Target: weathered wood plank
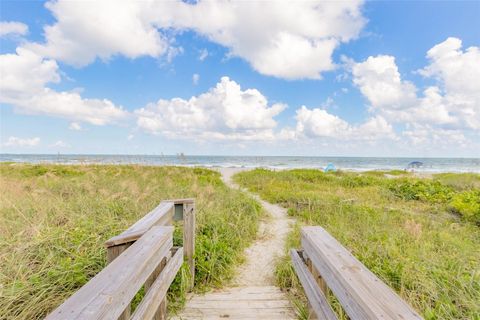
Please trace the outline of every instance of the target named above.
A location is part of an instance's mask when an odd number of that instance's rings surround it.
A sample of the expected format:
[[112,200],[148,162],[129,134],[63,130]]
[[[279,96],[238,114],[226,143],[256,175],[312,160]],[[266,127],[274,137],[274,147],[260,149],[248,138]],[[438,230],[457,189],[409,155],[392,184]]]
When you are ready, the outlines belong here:
[[307,268],[303,260],[295,249],[292,249],[290,253],[291,254],[292,262],[294,268],[307,297],[310,304],[315,314],[317,319],[335,320],[337,318],[335,314],[331,308],[324,294],[321,289],[318,285],[314,277]]
[[[165,267],[167,263],[167,262],[171,257],[171,251],[161,262],[159,265],[150,276],[147,280],[144,285],[144,290],[146,294],[150,289],[155,281],[161,273]],[[166,312],[167,312],[166,308],[166,304],[167,302],[165,297],[160,303],[160,305],[151,320],[162,320],[166,319]]]
[[412,308],[391,289],[370,271],[335,239],[321,227],[302,227],[302,246],[312,261],[314,266],[319,272],[333,293],[339,300],[349,317],[353,319],[422,319],[420,315]]
[[298,251],[298,253],[303,260],[303,261],[307,262],[307,266],[312,274],[321,290],[327,299],[328,299],[330,292],[328,287],[324,279],[323,279],[318,271],[313,265],[308,257],[307,253],[305,251],[301,250],[302,251]]
[[253,300],[233,301],[229,300],[207,301],[196,300],[189,302],[189,308],[200,308],[204,310],[208,309],[229,308],[245,309],[258,308],[269,309],[286,308],[290,308],[290,302],[287,300]]
[[[311,303],[309,302],[311,301],[307,301],[308,315],[308,319],[311,320],[318,320],[318,318],[314,309],[313,308]],[[314,269],[311,261],[308,257],[305,260],[306,265],[309,272],[310,272]],[[305,255],[306,257],[306,254]]]
[[173,244],[173,227],[163,227],[155,226],[113,261],[98,274],[49,315],[46,319],[117,319],[122,313],[131,300],[154,270],[171,249]]
[[129,247],[131,246],[132,242],[129,242],[124,244],[108,247],[107,250],[107,264],[111,263],[114,259],[115,259]]
[[218,308],[212,309],[192,308],[183,313],[178,317],[181,319],[186,319],[198,317],[205,319],[220,319],[224,318],[229,319],[267,319],[271,320],[284,319],[296,319],[292,314],[291,306],[287,308],[246,308]]
[[247,293],[243,294],[223,293],[208,293],[208,295],[202,296],[198,296],[194,299],[197,301],[209,301],[213,303],[220,301],[262,301],[281,300],[285,300],[285,293],[281,292],[276,293]]
[[195,274],[195,262],[194,258],[195,250],[195,203],[188,203],[183,205],[184,213],[184,222],[183,241],[184,253],[186,261],[189,266],[189,270],[191,279],[191,284],[190,289],[194,288],[193,287]]
[[[128,242],[120,245],[112,246],[107,248],[107,264],[109,264],[114,260],[121,254],[129,247],[131,246],[132,242]],[[131,306],[132,305],[128,304],[123,312],[119,317],[118,320],[126,320],[130,319],[131,311]]]
[[[228,288],[228,291],[222,290],[216,291],[218,292],[213,292],[213,293],[224,294],[228,293],[233,294],[246,294],[267,293],[283,293],[280,288],[272,285],[268,285],[270,286],[246,286],[234,287]],[[207,294],[209,295],[212,293]]]
[[172,319],[195,319],[199,318],[204,319],[273,319],[277,320],[296,319],[295,313],[286,294],[277,287],[271,286],[253,286],[249,287],[234,287],[207,293],[203,295],[196,295],[186,303],[185,309]]
[[150,287],[142,301],[137,307],[131,318],[132,320],[151,319],[157,314],[157,311],[165,297],[168,289],[175,277],[183,262],[183,248],[179,248],[170,260],[169,260],[164,268],[157,278]]
[[111,238],[105,242],[105,246],[108,247],[135,241],[139,238],[152,227],[156,225],[159,226],[171,225],[172,223],[174,211],[174,203],[169,201],[162,201],[159,205],[130,227],[119,235],[115,236]]
[[195,199],[193,198],[184,198],[180,199],[175,199],[163,200],[166,202],[173,202],[175,204],[190,204],[195,202]]

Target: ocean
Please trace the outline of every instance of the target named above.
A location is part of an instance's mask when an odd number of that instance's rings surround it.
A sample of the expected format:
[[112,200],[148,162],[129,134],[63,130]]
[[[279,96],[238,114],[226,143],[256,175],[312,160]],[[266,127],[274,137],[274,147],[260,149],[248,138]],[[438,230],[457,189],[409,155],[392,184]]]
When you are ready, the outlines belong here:
[[68,155],[56,154],[0,154],[0,162],[41,163],[82,164],[120,164],[163,165],[215,167],[231,167],[283,169],[296,168],[314,168],[321,169],[331,163],[338,169],[356,171],[405,169],[410,162],[415,161],[423,162],[423,166],[414,170],[420,172],[475,172],[480,173],[480,158],[394,158],[372,157],[315,157],[293,156],[204,156],[182,155],[80,155],[72,154]]

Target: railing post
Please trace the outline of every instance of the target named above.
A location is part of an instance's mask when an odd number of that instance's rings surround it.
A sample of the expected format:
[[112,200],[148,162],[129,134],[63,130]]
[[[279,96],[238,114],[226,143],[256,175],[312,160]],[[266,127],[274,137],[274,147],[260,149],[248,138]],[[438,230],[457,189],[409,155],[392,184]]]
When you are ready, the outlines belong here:
[[310,271],[315,279],[318,286],[325,296],[326,297],[328,298],[329,294],[329,290],[327,285],[325,281],[321,276],[317,269],[313,266],[312,262],[309,258],[308,260],[309,266]]
[[194,258],[195,252],[195,202],[191,201],[193,202],[183,204],[183,221],[184,223],[183,238],[184,256],[187,262],[189,267],[189,271],[191,278],[190,290],[192,289],[194,284],[195,268],[195,262]]
[[[107,264],[111,263],[114,260],[126,250],[133,243],[131,242],[123,244],[119,245],[113,246],[107,248]],[[126,320],[130,319],[131,311],[131,306],[132,305],[128,304],[124,312],[119,316],[118,320]]]
[[[304,250],[303,252],[303,257],[305,261],[305,263],[308,269],[314,278],[318,286],[326,298],[328,299],[329,295],[329,290],[327,285],[325,281],[321,276],[317,269],[313,266],[313,264],[311,260],[308,256]],[[308,303],[309,315],[309,319],[317,319],[316,315],[311,307],[310,303]]]
[[[308,304],[308,319],[313,320],[319,319],[318,318],[315,312],[310,303],[309,301]],[[314,269],[313,265],[311,260],[307,257],[305,261],[308,269],[310,272],[311,274]]]

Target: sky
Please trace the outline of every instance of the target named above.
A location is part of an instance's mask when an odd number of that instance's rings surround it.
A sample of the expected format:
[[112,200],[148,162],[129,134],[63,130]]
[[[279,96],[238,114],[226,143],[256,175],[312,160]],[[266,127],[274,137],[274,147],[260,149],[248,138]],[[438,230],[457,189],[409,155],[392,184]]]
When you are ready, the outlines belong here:
[[122,154],[263,155],[332,156],[480,157],[480,1],[307,1],[230,2],[224,1],[8,1],[0,0],[0,153]]

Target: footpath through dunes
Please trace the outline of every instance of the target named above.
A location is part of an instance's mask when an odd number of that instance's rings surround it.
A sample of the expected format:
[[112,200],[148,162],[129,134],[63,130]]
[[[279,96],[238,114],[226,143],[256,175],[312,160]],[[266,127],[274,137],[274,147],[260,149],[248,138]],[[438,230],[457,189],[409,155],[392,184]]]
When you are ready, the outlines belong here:
[[[275,286],[274,271],[276,258],[283,253],[286,237],[291,227],[292,219],[288,218],[286,209],[262,200],[255,194],[249,194],[260,202],[270,216],[260,223],[257,239],[245,252],[246,262],[238,268],[237,274],[230,287],[200,295],[193,295],[187,302],[183,311],[179,313],[174,319],[295,319],[296,315],[285,293]],[[238,168],[221,168],[219,170],[226,185],[232,188],[240,188],[231,179],[234,174],[244,169]]]

